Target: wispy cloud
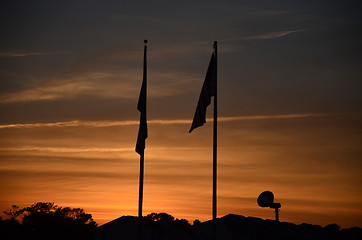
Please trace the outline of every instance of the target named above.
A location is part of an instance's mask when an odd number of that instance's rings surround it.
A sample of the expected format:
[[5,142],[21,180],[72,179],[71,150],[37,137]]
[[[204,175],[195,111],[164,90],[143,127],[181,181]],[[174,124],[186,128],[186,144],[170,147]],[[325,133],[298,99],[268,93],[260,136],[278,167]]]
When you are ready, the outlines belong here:
[[[139,121],[134,120],[124,121],[84,121],[75,120],[71,121],[60,122],[44,123],[35,123],[19,124],[21,123],[13,124],[8,124],[0,125],[0,129],[9,128],[29,128],[52,127],[89,127],[104,127],[123,126],[127,126],[138,125]],[[303,113],[299,114],[292,114],[270,115],[263,115],[245,116],[223,117],[219,117],[218,120],[220,122],[241,121],[246,120],[256,120],[279,119],[293,119],[304,118],[325,116],[327,114],[315,113]],[[148,123],[151,124],[163,125],[182,124],[191,124],[191,119],[178,119],[174,120],[149,120]],[[207,121],[212,121],[212,119],[208,118]]]
[[3,94],[0,101],[2,103],[22,102],[37,101],[52,100],[62,98],[69,98],[75,95],[86,91],[90,88],[89,84],[76,82],[66,82],[60,85],[56,84],[45,86],[41,86],[16,92],[11,93]]
[[304,30],[288,30],[284,31],[280,31],[265,33],[260,34],[256,35],[240,37],[233,38],[227,39],[222,40],[224,41],[229,41],[248,40],[267,40],[274,39],[282,37],[299,32],[306,31]]
[[[131,69],[122,71],[87,71],[77,74],[72,74],[40,80],[33,84],[27,89],[0,94],[0,103],[30,102],[39,101],[49,101],[63,99],[71,99],[81,95],[85,95],[108,98],[119,98],[136,99],[138,96],[139,88],[141,83],[142,73],[140,69]],[[177,95],[184,92],[190,82],[194,81],[197,76],[180,72],[167,73],[159,72],[154,72],[149,76],[157,80],[150,84],[149,91],[149,97],[165,97]]]
[[0,148],[0,151],[31,151],[29,152],[39,151],[53,153],[81,153],[100,152],[125,152],[134,151],[134,148],[93,148],[79,148],[71,147],[73,148],[67,147],[49,147],[29,146],[26,146],[22,147],[14,147]]
[[[26,102],[51,100],[72,98],[80,94],[92,94],[101,93],[108,96],[113,89],[122,88],[121,96],[127,97],[126,93],[136,89],[136,86],[132,87],[129,83],[124,81],[117,84],[111,88],[109,88],[109,84],[106,80],[115,77],[115,74],[111,72],[88,72],[83,74],[68,76],[62,76],[50,78],[33,84],[30,88],[14,92],[5,93],[0,96],[0,103]],[[116,76],[123,78],[127,77],[129,80],[133,74],[125,72],[122,76]],[[133,96],[130,92],[128,97]]]
[[10,51],[0,51],[0,57],[20,57],[35,56],[46,55],[50,54],[54,54],[56,52],[28,52]]
[[[250,120],[255,120],[274,119],[293,119],[300,118],[317,117],[324,116],[327,114],[317,113],[302,113],[300,114],[291,114],[271,115],[262,115],[246,116],[226,117],[221,117],[217,120],[224,122],[231,121]],[[208,120],[211,121],[211,119]]]
[[286,11],[270,10],[254,10],[254,11],[249,13],[249,15],[253,16],[264,17],[277,16],[281,15],[292,14],[290,11]]
[[12,124],[0,125],[0,129],[3,128],[29,128],[50,127],[59,127],[57,128],[66,127],[83,127],[81,126],[88,127],[103,127],[122,126],[126,126],[137,125],[138,121],[82,121],[74,120],[72,121],[58,122],[44,123],[40,123],[18,124]]
[[279,38],[285,36],[295,33],[300,32],[305,30],[290,30],[288,31],[282,31],[267,33],[259,35],[252,36],[245,38],[248,40],[259,40],[257,39],[263,40]]

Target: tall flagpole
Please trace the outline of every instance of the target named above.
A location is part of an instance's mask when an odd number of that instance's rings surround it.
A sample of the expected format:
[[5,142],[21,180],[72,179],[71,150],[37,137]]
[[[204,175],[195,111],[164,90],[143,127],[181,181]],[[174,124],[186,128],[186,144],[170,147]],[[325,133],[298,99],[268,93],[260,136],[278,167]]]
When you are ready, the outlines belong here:
[[215,40],[213,48],[214,47],[215,60],[215,79],[216,77],[215,84],[214,107],[213,132],[213,196],[212,207],[213,211],[212,212],[213,219],[214,221],[217,217],[217,40],[216,42]]
[[138,240],[141,240],[142,238],[142,214],[143,196],[143,191],[144,173],[144,153],[140,155],[140,167],[139,186],[139,197],[138,216],[138,229],[137,234]]
[[[213,132],[213,168],[212,173],[213,177],[212,190],[212,219],[216,220],[217,216],[217,41],[215,41],[213,46],[214,50],[212,54],[203,85],[201,91],[196,109],[189,133],[191,133],[194,129],[204,125],[206,122],[206,112],[207,108],[211,103],[211,98],[214,97],[214,109]],[[215,228],[214,236],[216,236],[216,224],[214,224],[214,230]],[[212,221],[215,223],[217,221]]]
[[[143,193],[144,175],[144,148],[140,155],[140,164],[139,183],[139,197],[138,212],[138,216],[140,220],[142,219],[142,215],[143,197]],[[143,73],[143,84],[147,82],[147,60],[146,62],[147,56],[147,40],[144,40],[144,54]],[[145,108],[147,107],[145,106],[144,106]]]
[[144,173],[144,154],[141,154],[140,157],[140,165],[139,182],[139,199],[138,212],[138,216],[141,220],[142,217],[142,213],[143,197],[143,191]]
[[144,152],[146,146],[145,141],[148,136],[147,121],[147,60],[147,40],[144,40],[144,52],[143,75],[143,79],[137,108],[140,112],[140,122],[139,129],[136,146],[136,151],[140,156],[140,162],[139,185],[139,193],[138,214],[138,240],[142,240],[142,216],[143,196],[144,174]]

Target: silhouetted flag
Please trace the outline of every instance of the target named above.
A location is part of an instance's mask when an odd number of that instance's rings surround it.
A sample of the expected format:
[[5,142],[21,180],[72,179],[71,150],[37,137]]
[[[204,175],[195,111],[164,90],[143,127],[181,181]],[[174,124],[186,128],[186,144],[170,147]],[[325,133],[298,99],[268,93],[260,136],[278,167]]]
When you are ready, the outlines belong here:
[[205,79],[203,85],[198,102],[196,110],[194,116],[191,128],[190,127],[189,134],[194,129],[203,125],[206,123],[206,109],[208,105],[210,105],[211,101],[211,97],[215,96],[216,90],[216,62],[215,53],[213,53],[210,61]]
[[147,120],[146,116],[147,90],[147,71],[146,60],[146,56],[145,54],[144,61],[144,66],[143,79],[142,86],[140,92],[137,108],[140,113],[140,121],[138,135],[137,139],[136,148],[135,149],[138,154],[143,155],[144,153],[145,145],[145,141],[148,136]]

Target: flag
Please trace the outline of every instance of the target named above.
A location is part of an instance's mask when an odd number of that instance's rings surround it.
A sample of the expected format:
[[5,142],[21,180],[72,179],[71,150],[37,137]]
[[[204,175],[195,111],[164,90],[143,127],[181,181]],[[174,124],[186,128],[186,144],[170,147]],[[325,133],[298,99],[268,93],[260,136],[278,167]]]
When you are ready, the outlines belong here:
[[139,128],[136,146],[136,152],[141,155],[144,154],[145,145],[145,141],[148,136],[147,120],[146,115],[146,107],[147,87],[147,81],[145,78],[142,83],[141,91],[140,92],[138,104],[137,108],[140,113],[140,119]]
[[140,92],[137,108],[140,113],[140,119],[139,128],[136,146],[135,150],[138,154],[143,155],[144,153],[145,145],[145,141],[148,136],[147,120],[146,116],[147,90],[147,76],[146,55],[146,47],[145,45],[144,61],[143,80]]
[[206,123],[206,109],[208,105],[210,105],[211,101],[211,97],[215,96],[216,92],[216,75],[217,71],[216,70],[217,66],[216,65],[216,61],[215,52],[213,52],[208,68],[206,75],[200,95],[197,106],[194,116],[191,128],[190,127],[189,134],[194,129],[203,125]]

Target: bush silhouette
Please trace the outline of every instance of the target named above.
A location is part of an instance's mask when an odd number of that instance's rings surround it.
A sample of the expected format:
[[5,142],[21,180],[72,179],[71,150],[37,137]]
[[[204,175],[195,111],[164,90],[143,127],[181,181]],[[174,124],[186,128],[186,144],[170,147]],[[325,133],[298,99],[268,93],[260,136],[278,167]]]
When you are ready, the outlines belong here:
[[96,222],[92,219],[92,215],[85,213],[83,209],[79,208],[60,207],[50,202],[38,202],[29,207],[21,209],[16,205],[12,206],[12,209],[4,212],[10,219],[4,220],[1,219],[0,230],[5,239],[24,239],[28,238],[35,239],[80,239],[78,240],[94,239],[93,231],[97,226]]

